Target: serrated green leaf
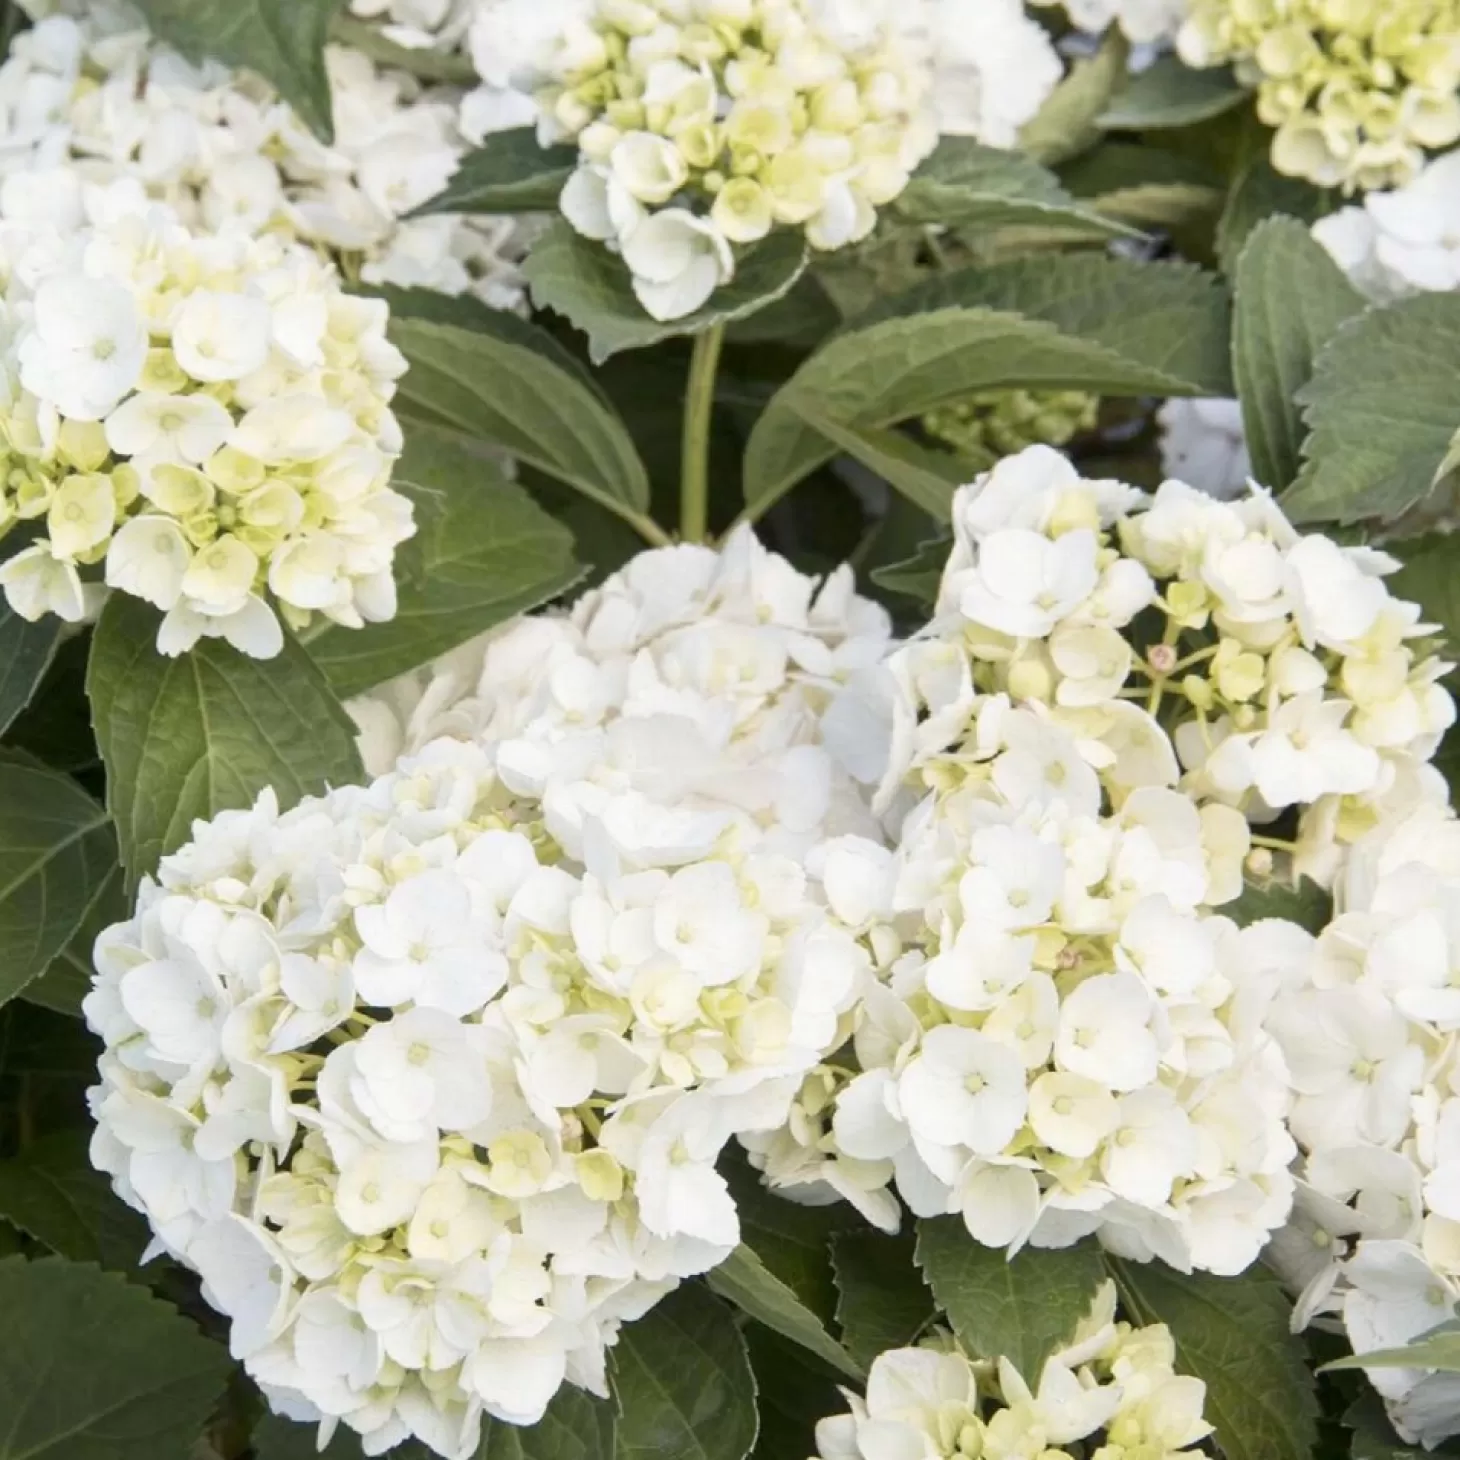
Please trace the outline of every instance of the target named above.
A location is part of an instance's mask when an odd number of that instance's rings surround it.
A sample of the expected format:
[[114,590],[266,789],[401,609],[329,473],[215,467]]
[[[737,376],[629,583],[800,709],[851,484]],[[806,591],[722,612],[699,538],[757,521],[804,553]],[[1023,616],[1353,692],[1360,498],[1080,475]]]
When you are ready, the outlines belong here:
[[970,269],[939,278],[877,306],[833,338],[804,364],[772,400],[753,428],[745,459],[745,496],[761,510],[836,452],[836,446],[806,420],[807,410],[820,412],[845,426],[877,430],[982,389],[1005,386],[1089,389],[1111,394],[1229,394],[1228,304],[1225,292],[1213,278],[1185,265],[1143,264],[1076,254]]
[[815,1428],[822,1418],[844,1411],[846,1402],[835,1381],[819,1367],[808,1362],[805,1351],[790,1345],[762,1326],[749,1325],[744,1332],[758,1393],[759,1430],[752,1460],[797,1460],[816,1455]]
[[924,445],[896,431],[844,425],[820,409],[815,401],[798,399],[793,402],[798,413],[826,439],[875,473],[919,508],[942,523],[950,520],[953,491],[977,475],[977,468],[967,460]]
[[397,554],[398,606],[394,619],[358,631],[334,628],[310,641],[309,650],[341,697],[357,694],[431,660],[506,619],[557,596],[581,578],[584,570],[574,561],[572,533],[542,510],[523,489],[505,479],[498,465],[470,443],[419,424],[412,427],[392,485],[416,500],[418,532]]
[[307,126],[327,144],[333,141],[332,106],[323,50],[332,21],[343,0],[136,0],[154,34],[194,61],[211,58],[259,73],[294,109]]
[[664,1299],[644,1317],[623,1327],[611,1356],[612,1390],[618,1410],[615,1460],[744,1460],[756,1443],[758,1423],[755,1383],[744,1342],[729,1309],[699,1284],[685,1284]]
[[1300,470],[1303,427],[1297,403],[1299,392],[1309,381],[1317,353],[1342,323],[1364,309],[1363,299],[1305,225],[1293,218],[1277,217],[1260,222],[1252,230],[1234,271],[1233,368],[1255,479],[1276,492],[1293,482]]
[[252,804],[260,791],[271,787],[285,807],[330,785],[357,781],[363,776],[355,745],[355,729],[320,669],[292,636],[274,660],[249,659],[219,640],[202,640],[189,654],[170,660],[155,651],[156,612],[141,601],[119,593],[110,599],[94,632],[87,686],[107,773],[108,808],[116,825],[121,861],[131,882],[153,869],[161,856],[187,840],[193,820]]
[[1225,272],[1232,273],[1249,235],[1261,221],[1275,215],[1291,217],[1309,225],[1326,211],[1324,195],[1310,183],[1277,172],[1264,154],[1251,159],[1231,186],[1217,228],[1217,252]]
[[1420,1335],[1404,1345],[1345,1356],[1322,1366],[1322,1372],[1374,1368],[1408,1368],[1460,1372],[1460,1320],[1451,1319]]
[[949,136],[943,139],[915,173],[894,206],[900,216],[912,222],[943,225],[982,234],[1008,228],[1038,228],[1069,239],[1102,239],[1131,234],[1129,229],[1082,206],[1065,191],[1054,174],[1018,152],[981,146],[970,138]]
[[916,1261],[958,1338],[969,1353],[987,1358],[1007,1357],[1031,1385],[1037,1385],[1047,1357],[1070,1337],[1078,1323],[1089,1313],[1105,1272],[1099,1247],[1089,1241],[1065,1249],[1024,1250],[1010,1260],[1002,1250],[985,1247],[974,1240],[958,1216],[920,1220],[917,1230]]
[[836,1234],[832,1244],[833,1265],[838,1292],[837,1316],[845,1348],[865,1368],[883,1351],[910,1345],[936,1315],[931,1294],[915,1263],[915,1241],[910,1230],[894,1237],[872,1229]]
[[1195,69],[1186,66],[1174,55],[1167,54],[1131,79],[1097,120],[1102,130],[1145,131],[1183,127],[1221,115],[1243,103],[1251,94],[1237,82],[1229,68]]
[[4,733],[31,701],[49,667],[64,636],[66,623],[53,615],[48,615],[33,623],[22,618],[11,609],[8,602],[0,597],[0,734]]
[[40,765],[0,758],[0,1004],[18,995],[64,949],[84,920],[116,860],[116,840],[104,810],[71,778]]
[[1339,329],[1317,355],[1312,378],[1299,397],[1309,434],[1303,446],[1304,464],[1295,484],[1282,498],[1283,507],[1294,521],[1351,523],[1370,518],[1392,519],[1428,496],[1460,419],[1460,294],[1428,293],[1358,315]]
[[535,128],[527,127],[490,134],[482,144],[465,155],[444,190],[413,211],[411,218],[438,214],[490,214],[556,210],[562,187],[577,166],[577,149],[564,146],[544,148],[537,141]]
[[59,1256],[113,1268],[128,1268],[139,1259],[150,1237],[145,1221],[113,1195],[110,1183],[91,1163],[86,1134],[67,1131],[39,1137],[17,1156],[0,1162],[0,1219],[4,1219]]
[[1219,912],[1243,927],[1264,919],[1282,919],[1295,923],[1316,935],[1333,919],[1333,902],[1330,894],[1310,879],[1301,878],[1296,887],[1278,880],[1260,883],[1247,878],[1239,898],[1220,907]]
[[819,1357],[851,1380],[862,1378],[862,1369],[827,1331],[817,1316],[801,1304],[792,1290],[772,1274],[750,1246],[743,1242],[724,1262],[706,1276],[712,1290],[752,1318]]
[[1222,1278],[1203,1273],[1179,1274],[1156,1262],[1141,1264],[1107,1258],[1129,1318],[1139,1324],[1164,1323],[1175,1342],[1177,1371],[1202,1379],[1206,1386],[1205,1417],[1214,1426],[1216,1439],[1226,1460],[1310,1460],[1317,1435],[1316,1381],[1308,1366],[1303,1341],[1290,1331],[1291,1303],[1274,1276],[1257,1266],[1238,1278]]
[[72,1017],[79,1017],[82,1000],[90,989],[94,973],[92,954],[95,938],[107,927],[128,915],[124,872],[115,861],[98,887],[88,909],[70,940],[40,976],[25,986],[20,995],[24,1001]]
[[908,597],[930,608],[935,602],[951,544],[951,538],[935,538],[920,544],[910,557],[872,569],[871,576],[881,587]]
[[647,472],[622,421],[578,364],[541,330],[507,313],[470,310],[465,328],[419,317],[393,317],[390,334],[412,365],[397,395],[404,416],[497,446],[578,489],[612,511],[642,512],[649,503]]
[[1095,54],[1076,60],[1034,117],[1020,130],[1019,149],[1040,163],[1049,167],[1075,156],[1096,144],[1102,134],[1096,122],[1127,75],[1129,44],[1118,26],[1109,26]]
[[31,1262],[16,1256],[0,1262],[0,1411],[0,1460],[184,1460],[221,1391],[231,1365],[226,1349],[202,1336],[194,1325],[148,1292],[94,1266],[52,1258]]
[[523,267],[535,306],[559,313],[588,337],[590,356],[597,365],[623,350],[643,348],[673,337],[698,334],[714,326],[745,318],[788,293],[807,265],[804,241],[793,230],[780,230],[739,253],[734,280],[718,289],[702,309],[674,321],[657,321],[648,314],[633,293],[626,265],[599,243],[582,237],[565,220],[557,220],[533,247]]

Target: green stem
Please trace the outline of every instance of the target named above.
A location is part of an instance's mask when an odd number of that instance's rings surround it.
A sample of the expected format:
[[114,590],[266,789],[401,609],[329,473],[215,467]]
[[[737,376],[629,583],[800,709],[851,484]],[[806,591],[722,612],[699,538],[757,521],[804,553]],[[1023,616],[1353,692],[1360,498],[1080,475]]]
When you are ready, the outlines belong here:
[[708,532],[709,447],[715,380],[723,340],[724,326],[717,324],[695,337],[687,387],[682,442],[681,477],[681,538],[689,542],[704,542]]

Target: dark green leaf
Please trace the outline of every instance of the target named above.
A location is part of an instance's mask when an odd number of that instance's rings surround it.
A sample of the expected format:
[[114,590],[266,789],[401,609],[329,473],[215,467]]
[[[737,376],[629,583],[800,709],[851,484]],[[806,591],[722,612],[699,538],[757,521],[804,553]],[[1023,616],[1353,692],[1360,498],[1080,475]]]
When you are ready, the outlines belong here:
[[318,666],[295,640],[287,636],[282,653],[272,660],[253,660],[218,640],[203,640],[187,655],[169,660],[155,651],[156,613],[142,601],[119,594],[112,596],[94,633],[88,683],[98,738],[106,764],[108,804],[117,829],[122,863],[132,881],[154,868],[160,857],[187,839],[193,820],[252,804],[260,791],[272,787],[285,807],[330,785],[358,781],[362,773],[355,745],[355,729]]
[[614,1460],[616,1423],[614,1404],[594,1398],[578,1388],[565,1386],[555,1395],[542,1420],[532,1427],[519,1427],[492,1420],[485,1420],[483,1436],[475,1460]]
[[556,210],[561,189],[576,166],[577,152],[573,147],[540,147],[534,128],[528,127],[490,134],[481,146],[466,154],[445,189],[415,210],[413,217],[435,214],[490,214]]
[[328,143],[333,141],[331,98],[323,51],[331,22],[342,0],[137,0],[154,34],[196,62],[206,57],[254,71],[272,84],[315,134]]
[[11,746],[23,749],[56,770],[75,773],[101,764],[84,687],[90,637],[79,635],[63,641],[29,705],[12,724],[7,740]]
[[873,308],[813,355],[771,401],[753,429],[745,459],[746,499],[762,509],[836,452],[836,445],[806,421],[808,408],[847,426],[876,429],[897,423],[981,389],[1009,386],[1096,390],[1108,394],[1225,394],[1230,392],[1227,294],[1212,277],[1180,264],[1138,264],[1088,255],[1069,255],[966,270],[939,278]]
[[1116,89],[1126,79],[1129,45],[1118,26],[1109,26],[1095,54],[1076,60],[1032,120],[1024,125],[1019,136],[1020,149],[1043,165],[1052,166],[1085,151],[1099,140],[1101,132],[1096,119],[1106,110]]
[[1259,1266],[1236,1278],[1176,1273],[1156,1262],[1144,1264],[1108,1259],[1129,1318],[1137,1324],[1164,1323],[1175,1341],[1177,1371],[1200,1378],[1206,1385],[1205,1415],[1227,1460],[1310,1460],[1317,1432],[1316,1380],[1308,1367],[1304,1342],[1290,1331],[1291,1303],[1274,1277]]
[[1394,1431],[1388,1420],[1381,1400],[1373,1391],[1366,1391],[1343,1416],[1343,1423],[1352,1433],[1349,1460],[1431,1460],[1436,1452],[1405,1444]]
[[1070,1337],[1078,1323],[1089,1313],[1105,1272],[1099,1248],[1090,1240],[1068,1249],[1024,1250],[1010,1260],[1002,1250],[985,1247],[974,1240],[958,1216],[919,1221],[915,1257],[943,1312],[968,1353],[987,1358],[1008,1357],[1030,1384],[1037,1386],[1046,1358]]
[[1296,887],[1277,881],[1259,883],[1249,879],[1245,881],[1242,893],[1235,901],[1223,905],[1219,911],[1243,927],[1264,919],[1280,918],[1295,923],[1316,935],[1333,919],[1333,904],[1331,896],[1320,886],[1307,878],[1302,878]]
[[850,1379],[857,1380],[862,1376],[858,1365],[831,1336],[818,1318],[799,1302],[794,1292],[771,1273],[753,1248],[742,1242],[727,1260],[706,1276],[711,1289],[749,1316],[819,1357]]
[[1296,399],[1312,374],[1314,357],[1340,325],[1364,308],[1363,300],[1328,254],[1313,239],[1307,227],[1295,219],[1277,216],[1255,225],[1234,271],[1233,367],[1255,479],[1276,492],[1291,484],[1300,470],[1303,428]]
[[119,863],[114,863],[99,885],[90,907],[67,945],[51,962],[41,976],[25,986],[20,996],[25,1001],[65,1015],[78,1016],[83,998],[90,988],[93,975],[92,949],[99,932],[128,915],[124,873]]
[[17,1001],[0,1008],[0,1078],[31,1077],[45,1080],[52,1079],[72,1084],[94,1080],[101,1043],[80,1020]]
[[[317,1445],[318,1424],[297,1422],[268,1412],[260,1420],[252,1436],[252,1460],[364,1460],[364,1453],[358,1436],[343,1424],[337,1428],[328,1446],[322,1452]],[[430,1452],[425,1447],[413,1441],[388,1451],[391,1460],[429,1460]]]
[[1296,483],[1283,498],[1283,506],[1295,521],[1353,523],[1368,518],[1394,518],[1429,495],[1460,419],[1460,293],[1426,294],[1357,316],[1339,329],[1318,354],[1312,377],[1300,398],[1309,435],[1303,446],[1304,464]]
[[52,661],[66,628],[63,620],[49,615],[32,624],[15,613],[6,601],[0,598],[0,734],[4,733],[30,702]]
[[930,608],[935,602],[951,545],[951,539],[937,538],[922,543],[910,557],[871,570],[871,577],[882,587],[910,598]]
[[919,168],[895,204],[899,213],[909,221],[955,227],[986,233],[1007,228],[1036,228],[1071,239],[1102,239],[1124,235],[1131,231],[1081,205],[1065,191],[1054,174],[1015,151],[984,147],[967,137],[945,137]]
[[1397,598],[1418,602],[1424,622],[1438,624],[1444,641],[1444,652],[1451,657],[1460,652],[1460,540],[1453,535],[1440,533],[1394,546],[1392,550],[1404,560],[1401,569],[1386,581],[1390,591]]
[[356,631],[335,628],[310,641],[309,650],[340,696],[354,695],[437,657],[509,617],[555,597],[582,577],[569,531],[540,508],[524,490],[504,478],[498,465],[467,442],[424,426],[412,426],[393,484],[417,501],[418,534],[397,555],[398,609],[393,620]]
[[184,1460],[223,1387],[230,1365],[226,1349],[200,1336],[195,1326],[148,1292],[94,1266],[52,1258],[34,1262],[9,1257],[0,1268],[0,1432],[0,1460]]
[[694,313],[672,321],[653,320],[633,293],[627,267],[601,244],[583,237],[564,221],[558,219],[532,249],[524,266],[535,306],[555,311],[588,336],[590,357],[599,364],[620,351],[646,347],[672,337],[697,334],[713,326],[745,318],[786,294],[799,278],[806,264],[805,244],[794,230],[780,230],[738,254],[734,279],[714,293],[706,305]]
[[104,810],[69,777],[37,765],[0,758],[0,1003],[14,997],[42,972],[67,945],[98,898],[116,858],[116,841]]
[[748,1326],[745,1336],[758,1393],[759,1431],[752,1460],[797,1460],[816,1455],[815,1426],[824,1417],[844,1412],[847,1403],[834,1381],[806,1361],[806,1354],[757,1324]]
[[507,313],[470,310],[464,328],[418,317],[398,317],[392,321],[391,337],[411,362],[399,393],[403,414],[495,445],[584,492],[612,510],[640,512],[648,505],[648,480],[627,429],[583,369],[541,330]]
[[138,1261],[150,1237],[144,1220],[113,1195],[109,1180],[93,1167],[88,1152],[88,1137],[80,1131],[62,1131],[37,1139],[20,1154],[0,1163],[0,1216],[59,1256],[113,1268],[129,1268]]
[[935,1312],[932,1296],[915,1263],[915,1241],[910,1230],[894,1237],[874,1230],[838,1233],[833,1240],[833,1262],[838,1292],[837,1317],[846,1349],[866,1368],[881,1352],[910,1345],[932,1320]]
[[1265,219],[1274,215],[1283,215],[1311,224],[1326,211],[1323,193],[1305,181],[1278,173],[1265,155],[1258,155],[1246,166],[1231,187],[1218,225],[1217,248],[1224,270],[1231,273],[1252,230]]
[[755,1444],[757,1433],[756,1387],[744,1341],[728,1309],[699,1284],[685,1284],[660,1302],[648,1315],[623,1327],[612,1355],[612,1385],[618,1413],[615,1460],[744,1460]]
[[1131,79],[1097,121],[1104,130],[1144,131],[1184,127],[1222,114],[1247,101],[1249,94],[1226,68],[1196,70],[1188,67],[1174,55],[1168,54]]

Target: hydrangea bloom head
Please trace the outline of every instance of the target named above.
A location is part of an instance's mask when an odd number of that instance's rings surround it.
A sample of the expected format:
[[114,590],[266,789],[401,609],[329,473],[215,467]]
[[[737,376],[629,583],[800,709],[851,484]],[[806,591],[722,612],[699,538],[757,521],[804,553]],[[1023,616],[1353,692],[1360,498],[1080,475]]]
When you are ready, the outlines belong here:
[[340,789],[281,815],[272,797],[203,825],[143,888],[135,917],[101,935],[86,1017],[104,1041],[93,1156],[123,1197],[146,1214],[162,1246],[201,1273],[209,1300],[232,1320],[232,1347],[277,1407],[359,1430],[374,1454],[414,1434],[447,1458],[474,1453],[481,1416],[533,1424],[563,1381],[605,1394],[605,1351],[619,1329],[685,1277],[723,1261],[739,1239],[736,1207],[714,1162],[733,1135],[780,1124],[804,1072],[840,1043],[871,960],[798,863],[766,848],[753,819],[700,792],[701,768],[674,755],[678,725],[649,720],[587,732],[541,758],[510,742],[493,749],[440,739],[366,787]]
[[296,627],[319,614],[348,627],[391,617],[395,610],[393,551],[413,531],[411,503],[388,486],[402,435],[388,405],[406,362],[385,337],[386,305],[344,294],[337,276],[313,252],[270,235],[196,234],[127,184],[76,193],[74,217],[0,231],[0,272],[7,284],[3,416],[0,425],[7,474],[0,495],[0,531],[38,522],[43,534],[0,567],[0,582],[14,611],[29,619],[52,613],[76,622],[89,611],[81,570],[164,611],[158,648],[176,655],[204,635],[224,637],[247,653],[269,658],[283,643],[269,598]]

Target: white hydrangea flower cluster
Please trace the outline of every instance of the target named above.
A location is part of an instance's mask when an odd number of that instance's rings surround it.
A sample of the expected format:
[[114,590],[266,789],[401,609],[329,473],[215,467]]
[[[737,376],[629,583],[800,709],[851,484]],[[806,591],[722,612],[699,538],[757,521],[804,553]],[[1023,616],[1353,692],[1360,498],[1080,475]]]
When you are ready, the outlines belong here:
[[1088,33],[1101,34],[1114,23],[1128,39],[1139,46],[1169,41],[1176,35],[1190,8],[1191,0],[1030,0],[1037,5],[1061,4],[1075,26]]
[[1068,1345],[1049,1357],[1034,1389],[1006,1357],[993,1362],[969,1360],[947,1336],[936,1336],[918,1346],[883,1352],[870,1365],[865,1398],[844,1390],[851,1412],[819,1421],[816,1433],[819,1460],[884,1460],[891,1455],[946,1460],[1076,1460],[1177,1460],[1191,1453],[1213,1429],[1203,1416],[1206,1393],[1203,1381],[1176,1373],[1174,1341],[1164,1324],[1138,1328],[1117,1319],[1115,1287],[1107,1282]]
[[352,16],[379,24],[384,38],[409,50],[429,50],[452,54],[460,48],[476,14],[490,0],[349,0],[349,12]]
[[1312,235],[1329,252],[1359,290],[1374,302],[1383,303],[1422,292],[1445,292],[1460,288],[1460,150],[1431,159],[1411,182],[1392,190],[1366,193],[1361,205],[1349,206],[1316,221],[1312,227]]
[[891,627],[884,609],[854,592],[852,570],[843,565],[821,584],[761,545],[749,527],[741,527],[718,550],[687,544],[644,551],[567,611],[522,618],[489,633],[424,668],[349,702],[367,771],[376,775],[441,734],[490,742],[511,736],[540,746],[544,754],[586,730],[674,715],[682,724],[686,750],[719,767],[720,795],[752,812],[786,850],[802,849],[824,833],[877,835],[860,789],[820,746],[822,715],[841,686],[880,661],[889,646]]
[[595,0],[553,41],[547,72],[537,90],[549,138],[576,141],[581,163],[562,191],[562,212],[582,235],[606,242],[624,257],[640,302],[653,317],[666,320],[690,315],[735,274],[735,246],[755,243],[777,228],[801,229],[814,249],[833,250],[863,239],[937,141],[925,0]]
[[[1296,821],[1295,867],[1328,883],[1366,829],[1432,797],[1441,778],[1425,762],[1454,716],[1441,661],[1415,653],[1419,610],[1387,595],[1384,555],[1297,534],[1262,493],[1228,504],[1171,481],[1151,499],[1117,482],[1083,480],[1058,453],[1037,446],[1004,461],[954,500],[955,540],[932,626],[841,697],[826,716],[827,743],[867,780],[890,764],[877,797],[882,806],[929,792],[904,823],[895,853],[865,849],[861,909],[888,978],[869,994],[853,1046],[855,1066],[833,1063],[811,1073],[787,1130],[754,1142],[771,1184],[815,1199],[831,1187],[892,1226],[889,1178],[917,1214],[960,1210],[973,1236],[990,1245],[1061,1245],[1093,1231],[1117,1250],[1222,1272],[1243,1270],[1286,1216],[1291,1196],[1288,1075],[1263,1015],[1290,949],[1281,920],[1242,929],[1214,912],[1240,893],[1252,822]],[[870,753],[879,722],[888,754]]]
[[35,523],[42,534],[0,565],[0,583],[13,610],[29,620],[51,613],[73,622],[85,619],[98,584],[83,582],[82,571],[164,610],[157,645],[164,654],[182,653],[202,636],[222,637],[257,658],[279,653],[283,635],[266,593],[296,628],[320,614],[349,628],[394,616],[393,553],[414,531],[410,501],[388,487],[402,435],[388,404],[406,361],[386,338],[387,309],[383,302],[346,295],[334,271],[311,250],[273,235],[192,233],[163,205],[149,204],[134,182],[90,189],[68,171],[53,175],[13,174],[3,190],[32,186],[46,194],[46,223],[0,221],[0,277],[5,287],[0,375],[0,533]]
[[781,1124],[803,1073],[842,1041],[870,970],[869,954],[796,861],[771,849],[752,816],[729,807],[671,716],[594,728],[550,747],[518,739],[489,747],[443,738],[366,787],[340,789],[281,815],[272,796],[203,825],[142,889],[135,917],[101,934],[85,1017],[104,1042],[92,1158],[150,1222],[162,1246],[202,1274],[208,1299],[232,1320],[232,1349],[281,1410],[358,1430],[372,1455],[414,1435],[444,1457],[475,1455],[481,1416],[531,1425],[564,1381],[606,1394],[605,1347],[679,1280],[723,1261],[739,1239],[737,1208],[714,1162],[736,1133]]
[[[1317,937],[1289,929],[1290,953],[1280,971],[1284,986],[1267,1020],[1289,1067],[1296,1097],[1290,1125],[1304,1152],[1293,1221],[1274,1243],[1268,1258],[1298,1294],[1293,1326],[1301,1327],[1319,1315],[1338,1314],[1356,1354],[1403,1345],[1453,1316],[1460,1299],[1460,1068],[1455,1035],[1460,1026],[1460,828],[1439,786],[1433,801],[1382,824],[1355,843],[1335,884],[1335,918]],[[1430,1448],[1460,1430],[1460,1376],[1417,1369],[1375,1368],[1367,1372],[1403,1438]]]
[[367,283],[425,287],[452,294],[473,293],[496,307],[517,308],[525,297],[519,268],[528,235],[515,219],[436,216],[405,221],[406,214],[446,186],[468,144],[458,121],[459,96],[448,87],[426,88],[404,72],[381,69],[357,50],[331,45],[326,52],[334,105],[335,143],[325,147],[261,81],[212,62],[197,68],[151,38],[140,16],[126,4],[106,10],[89,5],[47,16],[16,39],[0,70],[0,123],[8,123],[0,177],[21,169],[34,176],[0,182],[8,215],[50,220],[53,206],[66,207],[70,170],[92,183],[134,178],[192,227],[285,233],[317,246]]

